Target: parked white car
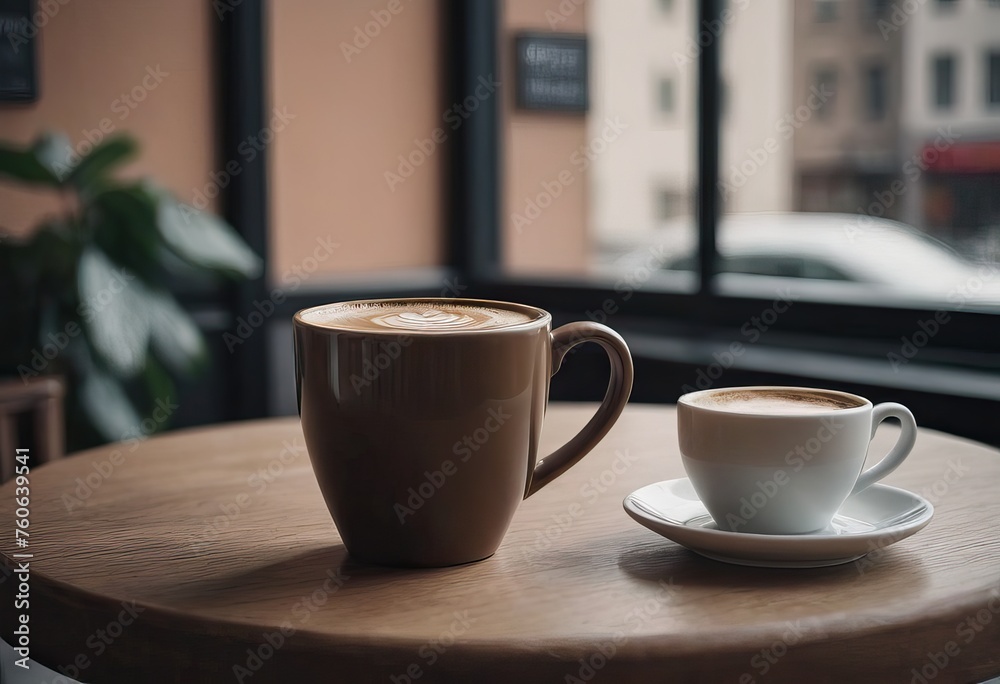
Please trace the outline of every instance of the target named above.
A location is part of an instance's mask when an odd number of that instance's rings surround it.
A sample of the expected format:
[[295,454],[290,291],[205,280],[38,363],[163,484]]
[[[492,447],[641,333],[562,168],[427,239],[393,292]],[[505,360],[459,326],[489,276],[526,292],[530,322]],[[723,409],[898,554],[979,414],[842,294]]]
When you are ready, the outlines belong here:
[[[916,303],[940,302],[954,307],[1000,305],[1000,264],[977,264],[962,257],[945,244],[909,226],[894,221],[858,215],[827,213],[757,213],[724,215],[720,222],[717,240],[720,282],[725,289],[757,288],[773,279],[797,279],[795,286],[807,294],[836,299],[865,297],[870,304],[881,300],[911,300]],[[697,269],[697,233],[692,219],[674,221],[643,240],[607,246],[603,251],[601,271],[607,274],[623,274],[646,265],[661,271],[657,276],[666,283]]]

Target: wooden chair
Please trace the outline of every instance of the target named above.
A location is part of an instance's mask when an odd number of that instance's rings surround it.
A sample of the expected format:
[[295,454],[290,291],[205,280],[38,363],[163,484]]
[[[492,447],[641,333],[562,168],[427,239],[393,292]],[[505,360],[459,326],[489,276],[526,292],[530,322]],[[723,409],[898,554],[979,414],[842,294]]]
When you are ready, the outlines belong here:
[[18,441],[18,417],[26,413],[32,414],[34,429],[31,453],[33,463],[41,464],[64,456],[63,400],[65,389],[63,381],[54,377],[39,377],[26,382],[16,379],[0,381],[0,484],[14,477],[16,449],[25,446]]

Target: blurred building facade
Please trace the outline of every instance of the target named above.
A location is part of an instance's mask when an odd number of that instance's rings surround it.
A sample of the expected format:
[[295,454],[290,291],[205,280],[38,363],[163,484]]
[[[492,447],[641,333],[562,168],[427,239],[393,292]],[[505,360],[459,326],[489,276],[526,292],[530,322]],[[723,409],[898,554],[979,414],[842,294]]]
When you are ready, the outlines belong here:
[[609,118],[626,124],[625,134],[592,158],[589,181],[591,233],[598,244],[619,243],[654,235],[660,227],[682,223],[692,215],[696,180],[697,58],[704,41],[722,39],[722,138],[720,182],[726,212],[789,211],[862,214],[904,221],[952,244],[961,251],[994,261],[1000,256],[1000,86],[1000,3],[995,0],[931,0],[909,3],[880,0],[768,0],[767,4],[733,0],[724,3],[726,21],[718,26],[698,26],[695,0],[589,0],[586,30],[591,42],[591,110],[588,115],[588,139],[596,139]]
[[904,221],[948,241],[964,252],[995,262],[1000,256],[1000,3],[993,0],[957,0],[929,3],[921,11],[890,17],[890,26],[903,36],[903,98],[902,138],[904,179],[909,187],[904,197]]
[[808,117],[794,141],[795,210],[804,211],[877,213],[894,219],[900,212],[898,201],[868,212],[873,199],[899,176],[899,133],[901,102],[902,47],[901,32],[879,30],[890,11],[888,3],[865,0],[795,0],[792,45],[794,101],[806,107],[800,118]]
[[726,211],[770,211],[791,209],[791,146],[781,140],[778,126],[791,107],[790,0],[769,0],[766,4],[737,0],[727,3],[722,23],[698,26],[695,0],[589,0],[587,30],[591,48],[591,109],[588,115],[588,139],[597,140],[608,119],[619,119],[626,127],[622,136],[593,157],[590,172],[591,224],[596,240],[606,243],[638,239],[692,217],[696,187],[696,150],[698,55],[708,42],[723,39],[722,89],[723,109],[721,167],[731,191],[726,193]]

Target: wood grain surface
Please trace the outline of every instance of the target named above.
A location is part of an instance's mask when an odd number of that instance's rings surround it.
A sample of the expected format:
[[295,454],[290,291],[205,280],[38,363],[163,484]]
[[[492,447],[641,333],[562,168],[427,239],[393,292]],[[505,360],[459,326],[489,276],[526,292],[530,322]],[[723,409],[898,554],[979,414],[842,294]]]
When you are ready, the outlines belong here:
[[[347,557],[312,475],[297,419],[280,419],[177,432],[145,441],[110,445],[43,466],[31,474],[31,656],[86,682],[741,682],[970,682],[1000,673],[1000,454],[982,445],[923,429],[912,456],[885,482],[921,493],[936,506],[936,517],[923,532],[853,563],[825,569],[779,570],[731,566],[699,557],[635,524],[622,510],[622,498],[646,483],[681,476],[673,407],[632,405],[594,453],[521,506],[497,555],[480,563],[444,569],[406,570],[361,566]],[[549,451],[575,433],[593,412],[594,405],[552,405],[546,418],[542,451]],[[13,567],[14,482],[0,488],[3,563]],[[3,580],[3,636],[11,642],[11,604],[17,581]],[[890,425],[879,429],[872,453],[885,453],[898,433]]]

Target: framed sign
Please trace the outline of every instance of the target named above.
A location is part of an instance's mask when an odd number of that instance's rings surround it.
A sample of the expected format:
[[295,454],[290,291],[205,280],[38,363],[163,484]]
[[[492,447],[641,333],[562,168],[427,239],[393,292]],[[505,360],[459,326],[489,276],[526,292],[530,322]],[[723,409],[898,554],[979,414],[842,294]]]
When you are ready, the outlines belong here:
[[586,113],[588,106],[588,53],[586,36],[560,33],[526,33],[515,36],[516,68],[516,103],[519,108],[529,110]]
[[36,59],[36,37],[39,29],[34,20],[32,0],[0,0],[0,101],[29,102],[37,100]]

